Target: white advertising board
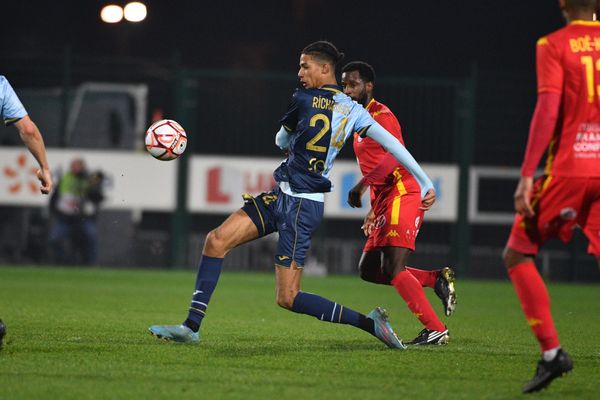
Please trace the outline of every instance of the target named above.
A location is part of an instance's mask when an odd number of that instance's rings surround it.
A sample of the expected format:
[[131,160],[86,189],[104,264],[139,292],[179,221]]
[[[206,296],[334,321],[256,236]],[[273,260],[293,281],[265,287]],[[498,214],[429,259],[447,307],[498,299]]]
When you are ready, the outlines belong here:
[[[230,157],[212,157],[196,156],[191,159],[188,190],[188,209],[193,212],[214,213],[230,213],[242,205],[241,193],[259,194],[264,191],[269,191],[274,185],[272,173],[282,159]],[[333,192],[326,194],[325,216],[337,218],[363,218],[367,210],[350,208],[346,201],[348,191],[357,183],[361,176],[357,164],[351,161],[340,160],[335,163],[331,177],[334,188]],[[457,217],[457,204],[458,168],[453,165],[423,165],[434,182],[438,198],[432,210],[427,213],[427,220],[448,221],[455,221]],[[369,204],[367,193],[362,204]]]
[[[167,162],[157,161],[147,154],[123,151],[105,151],[48,149],[48,158],[54,175],[58,176],[69,168],[70,162],[76,158],[83,158],[89,171],[102,171],[106,177],[105,190],[106,200],[103,204],[104,209],[124,209],[170,211],[175,210],[176,198],[176,177],[178,160]],[[241,207],[243,202],[240,194],[249,193],[254,195],[270,190],[274,185],[272,173],[282,160],[277,158],[263,158],[220,156],[191,156],[189,162],[187,207],[190,212],[204,213],[227,214]],[[0,205],[46,206],[49,198],[39,194],[39,186],[34,174],[38,164],[25,148],[0,148]],[[335,164],[331,177],[334,188],[333,192],[326,194],[325,216],[335,218],[363,218],[367,210],[350,208],[346,202],[348,190],[360,179],[360,172],[355,161],[338,160]],[[434,182],[438,198],[433,208],[427,214],[427,220],[438,221],[455,221],[457,217],[458,168],[453,165],[428,165],[423,166]],[[364,195],[363,204],[368,205],[368,194]]]
[[[176,163],[156,161],[146,153],[138,153],[127,151],[105,151],[48,149],[47,154],[53,175],[57,177],[67,170],[72,159],[79,158],[84,160],[89,171],[102,171],[105,176],[105,193],[106,199],[102,207],[106,209],[140,209],[166,211],[174,209],[175,199]],[[44,206],[48,204],[48,196],[41,195],[35,174],[38,164],[25,148],[0,147],[0,204],[31,206]]]

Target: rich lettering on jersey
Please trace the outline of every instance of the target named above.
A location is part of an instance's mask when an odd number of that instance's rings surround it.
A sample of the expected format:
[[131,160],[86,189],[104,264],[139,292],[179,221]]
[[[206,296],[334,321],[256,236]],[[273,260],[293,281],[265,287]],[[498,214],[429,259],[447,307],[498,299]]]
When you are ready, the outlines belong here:
[[325,110],[332,111],[333,109],[334,104],[334,100],[332,99],[320,96],[316,96],[318,97],[313,97],[312,104],[312,108],[322,109]]
[[600,51],[600,37],[593,37],[589,35],[582,36],[569,39],[569,45],[572,52],[575,53],[587,52]]

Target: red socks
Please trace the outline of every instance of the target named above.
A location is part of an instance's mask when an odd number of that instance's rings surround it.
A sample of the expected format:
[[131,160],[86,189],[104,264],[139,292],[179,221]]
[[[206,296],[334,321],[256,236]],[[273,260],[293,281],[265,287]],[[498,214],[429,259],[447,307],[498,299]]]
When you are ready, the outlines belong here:
[[438,273],[438,271],[428,271],[405,266],[405,269],[411,273],[419,282],[421,286],[425,287],[434,288]]
[[419,280],[410,271],[406,270],[397,274],[392,280],[392,284],[400,295],[405,301],[411,311],[427,329],[442,332],[446,330],[445,326],[438,318],[427,298]]
[[508,269],[508,273],[520,301],[528,323],[541,346],[542,351],[553,349],[560,345],[558,337],[551,314],[550,303],[550,299],[546,287],[533,262],[524,262]]

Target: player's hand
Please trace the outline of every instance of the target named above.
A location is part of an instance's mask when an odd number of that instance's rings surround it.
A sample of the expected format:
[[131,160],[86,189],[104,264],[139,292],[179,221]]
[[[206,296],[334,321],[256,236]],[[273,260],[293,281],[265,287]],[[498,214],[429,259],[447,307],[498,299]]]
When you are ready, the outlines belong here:
[[521,177],[517,186],[516,190],[514,194],[514,203],[515,211],[525,217],[529,218],[534,216],[535,214],[530,202],[531,195],[533,188],[533,177]]
[[51,174],[49,170],[44,168],[45,169],[38,169],[36,172],[37,177],[41,184],[40,189],[41,193],[44,194],[48,194],[52,191],[53,187],[53,183]]
[[370,209],[364,220],[363,224],[360,229],[362,229],[364,234],[368,237],[370,235],[374,228],[375,215],[373,209]]
[[350,206],[354,208],[358,208],[362,207],[362,203],[361,199],[368,186],[363,184],[360,180],[348,193],[348,197],[347,202]]
[[422,201],[421,207],[419,209],[423,211],[428,211],[433,205],[436,199],[436,195],[435,191],[432,187],[431,189],[429,189]]

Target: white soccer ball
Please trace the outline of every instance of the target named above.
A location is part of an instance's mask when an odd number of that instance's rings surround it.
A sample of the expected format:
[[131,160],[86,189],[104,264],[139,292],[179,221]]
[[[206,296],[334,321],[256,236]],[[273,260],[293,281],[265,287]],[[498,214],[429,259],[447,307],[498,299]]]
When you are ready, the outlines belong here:
[[187,136],[185,130],[175,121],[166,119],[155,122],[151,125],[146,132],[145,137],[145,146],[148,152],[154,157],[160,160],[165,161],[176,159],[185,151],[187,144]]

